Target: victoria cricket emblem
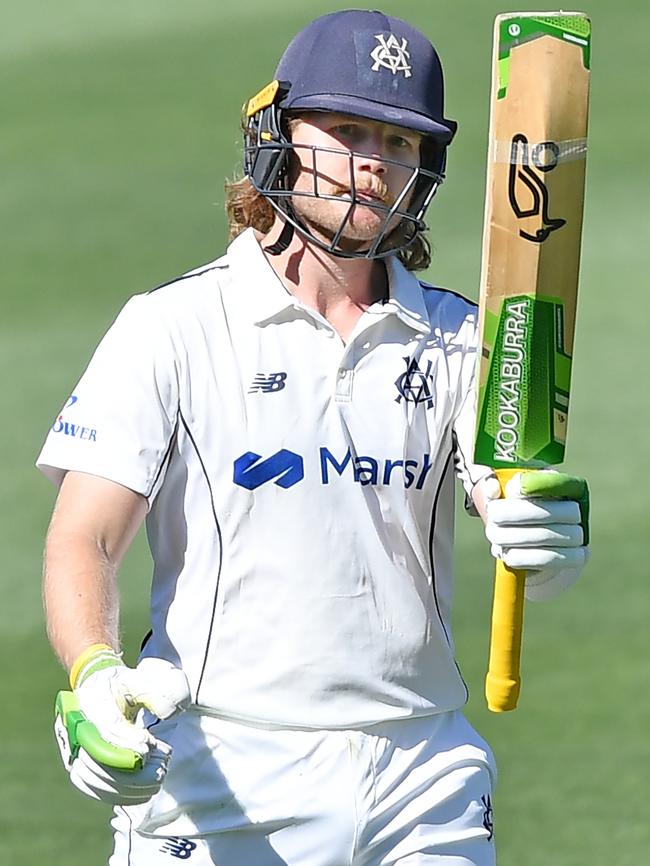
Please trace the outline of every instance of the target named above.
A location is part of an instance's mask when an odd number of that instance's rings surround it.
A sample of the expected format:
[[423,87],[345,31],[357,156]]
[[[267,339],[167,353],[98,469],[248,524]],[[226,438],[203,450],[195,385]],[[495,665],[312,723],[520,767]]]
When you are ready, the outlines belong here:
[[387,38],[384,34],[379,34],[375,36],[379,43],[374,49],[370,55],[374,62],[372,67],[372,71],[378,71],[382,67],[390,70],[394,75],[400,72],[404,73],[405,78],[411,77],[410,55],[407,49],[408,44],[406,38],[402,38],[401,44],[393,33]]
[[426,370],[422,372],[416,360],[405,357],[403,359],[407,366],[406,372],[400,375],[394,383],[399,393],[395,399],[398,404],[403,400],[417,404],[424,403],[427,409],[433,408],[433,399],[431,386],[432,378],[432,361],[428,359]]

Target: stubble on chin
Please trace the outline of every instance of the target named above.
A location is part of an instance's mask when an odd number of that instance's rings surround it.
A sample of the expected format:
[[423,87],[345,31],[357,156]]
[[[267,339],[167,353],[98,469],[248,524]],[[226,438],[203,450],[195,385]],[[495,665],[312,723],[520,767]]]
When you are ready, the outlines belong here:
[[[292,196],[292,206],[297,216],[314,233],[330,242],[338,231],[343,221],[347,218],[341,239],[355,243],[369,244],[375,239],[381,229],[385,219],[385,212],[361,205],[355,205],[350,211],[350,201],[342,198],[340,202],[330,200],[298,196]],[[336,195],[336,191],[326,193]]]

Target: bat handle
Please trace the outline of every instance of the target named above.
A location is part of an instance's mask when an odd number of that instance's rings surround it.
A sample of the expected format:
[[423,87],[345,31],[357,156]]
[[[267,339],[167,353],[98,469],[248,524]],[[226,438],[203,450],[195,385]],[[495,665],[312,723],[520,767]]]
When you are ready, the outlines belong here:
[[[495,576],[488,669],[485,684],[485,690],[488,707],[492,712],[505,712],[516,708],[521,684],[520,669],[521,646],[523,626],[525,571],[509,569],[502,560],[497,560]],[[506,483],[518,470],[496,470],[495,473],[501,486],[502,495]]]

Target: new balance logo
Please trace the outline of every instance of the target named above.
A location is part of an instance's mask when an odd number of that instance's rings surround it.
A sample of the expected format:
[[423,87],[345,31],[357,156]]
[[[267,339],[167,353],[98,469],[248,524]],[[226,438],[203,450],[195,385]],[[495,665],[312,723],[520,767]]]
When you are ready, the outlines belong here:
[[170,854],[173,857],[183,860],[189,859],[197,846],[195,842],[185,838],[175,837],[170,837],[160,849],[161,852]]
[[483,820],[483,825],[488,833],[488,841],[492,840],[494,834],[493,811],[491,798],[489,794],[481,797],[481,801],[484,807]]
[[304,477],[304,466],[303,459],[297,454],[286,449],[282,449],[267,459],[262,459],[261,455],[251,452],[247,452],[235,460],[233,478],[234,483],[249,490],[254,490],[270,480],[275,479],[275,484],[286,489],[300,482]]
[[287,376],[287,372],[279,372],[266,375],[259,373],[255,376],[248,391],[249,394],[260,392],[265,393],[277,392],[284,389]]

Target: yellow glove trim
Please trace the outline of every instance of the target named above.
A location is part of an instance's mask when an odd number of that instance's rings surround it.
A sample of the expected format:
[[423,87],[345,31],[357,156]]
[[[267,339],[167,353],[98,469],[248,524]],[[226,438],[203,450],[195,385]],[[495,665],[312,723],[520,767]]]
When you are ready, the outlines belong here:
[[89,646],[79,655],[70,668],[69,677],[70,685],[73,690],[76,686],[77,680],[82,669],[95,654],[107,651],[114,652],[113,646],[103,643],[97,643]]

